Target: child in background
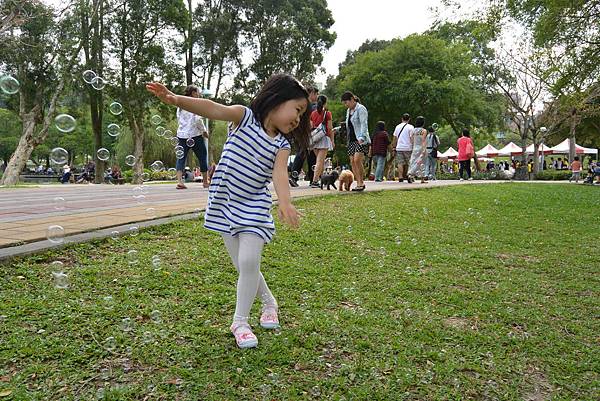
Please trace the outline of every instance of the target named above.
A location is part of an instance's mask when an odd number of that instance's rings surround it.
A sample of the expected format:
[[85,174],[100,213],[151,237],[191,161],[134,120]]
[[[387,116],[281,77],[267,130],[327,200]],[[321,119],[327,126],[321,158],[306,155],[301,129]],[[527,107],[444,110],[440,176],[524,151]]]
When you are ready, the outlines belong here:
[[582,168],[580,161],[578,156],[575,156],[573,161],[571,165],[572,176],[568,179],[570,183],[573,179],[577,184],[579,180]]
[[236,309],[230,329],[240,348],[257,347],[258,341],[247,320],[256,294],[261,297],[263,305],[260,323],[263,328],[274,329],[279,327],[278,306],[260,271],[260,263],[263,246],[272,239],[275,229],[270,210],[273,201],[267,187],[272,179],[279,201],[278,214],[281,220],[292,227],[298,227],[300,215],[291,203],[287,169],[287,163],[290,152],[289,140],[293,137],[302,149],[307,149],[310,136],[310,124],[308,108],[308,92],[293,76],[285,74],[279,74],[273,76],[265,83],[248,108],[240,105],[225,106],[210,100],[175,95],[160,83],[149,83],[146,88],[164,102],[210,119],[231,122],[227,139],[222,154],[211,181],[204,225],[207,229],[220,233],[238,273]]

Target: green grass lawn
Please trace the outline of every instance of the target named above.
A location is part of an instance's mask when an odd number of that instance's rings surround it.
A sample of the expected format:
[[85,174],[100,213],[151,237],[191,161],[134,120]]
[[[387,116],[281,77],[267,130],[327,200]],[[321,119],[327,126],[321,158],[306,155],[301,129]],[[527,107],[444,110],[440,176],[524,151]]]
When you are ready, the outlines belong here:
[[[281,332],[258,329],[259,349],[239,351],[228,329],[235,305],[235,272],[220,237],[204,230],[198,221],[181,222],[141,231],[138,236],[93,242],[0,265],[0,399],[216,400],[293,399],[418,400],[597,400],[600,390],[600,274],[598,188],[572,185],[519,184],[493,184],[461,186],[414,191],[393,191],[333,196],[295,202],[305,213],[301,229],[293,231],[279,225],[275,241],[264,249],[262,270],[280,305]],[[62,260],[71,286],[66,290],[53,287],[51,262]],[[138,250],[139,263],[128,264],[127,251]],[[133,330],[126,332],[121,328],[124,317],[133,320]],[[152,255],[160,255],[161,265],[157,271],[151,261]],[[259,303],[253,309],[252,322],[258,324]]]

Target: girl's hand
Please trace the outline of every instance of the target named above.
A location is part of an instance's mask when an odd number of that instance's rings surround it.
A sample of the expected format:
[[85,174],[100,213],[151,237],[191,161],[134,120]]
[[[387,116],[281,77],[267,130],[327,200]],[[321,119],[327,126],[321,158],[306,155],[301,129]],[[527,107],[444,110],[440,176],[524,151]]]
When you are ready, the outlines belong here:
[[280,203],[278,209],[278,215],[281,220],[285,223],[293,228],[299,228],[299,218],[301,215],[291,203]]
[[147,90],[159,98],[162,102],[173,105],[177,105],[177,99],[176,95],[167,89],[163,84],[157,82],[153,82],[146,85]]

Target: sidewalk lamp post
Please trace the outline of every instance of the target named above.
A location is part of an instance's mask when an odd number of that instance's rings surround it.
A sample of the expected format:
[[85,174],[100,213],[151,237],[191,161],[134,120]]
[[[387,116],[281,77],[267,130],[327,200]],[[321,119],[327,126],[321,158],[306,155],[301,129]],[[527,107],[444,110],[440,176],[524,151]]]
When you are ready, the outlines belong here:
[[[209,166],[210,168],[210,155],[208,151],[209,147],[209,139],[207,138],[203,138],[207,152],[206,158],[208,168]],[[214,94],[210,89],[206,88],[204,89],[203,89],[201,93],[203,98],[207,98],[207,99],[211,98]],[[209,128],[209,122],[208,117],[204,119],[206,129],[208,130]],[[211,134],[210,131],[209,134]]]
[[544,166],[545,154],[543,149],[544,145],[544,137],[547,131],[547,128],[543,126],[541,128],[540,126],[541,137],[541,141],[540,145],[541,157],[538,159],[541,160],[541,168],[542,172],[544,170]]

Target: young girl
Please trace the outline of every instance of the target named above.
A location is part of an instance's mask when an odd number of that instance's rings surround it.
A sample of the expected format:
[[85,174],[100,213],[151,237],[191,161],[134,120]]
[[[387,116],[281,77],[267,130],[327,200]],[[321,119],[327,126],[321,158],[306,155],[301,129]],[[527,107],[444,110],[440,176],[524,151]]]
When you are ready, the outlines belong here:
[[240,105],[225,106],[208,100],[175,95],[160,83],[149,83],[146,88],[164,102],[214,120],[222,120],[231,122],[229,134],[211,182],[204,226],[221,234],[238,274],[236,310],[230,328],[240,348],[257,347],[258,341],[247,320],[254,300],[257,294],[261,297],[263,305],[260,323],[263,328],[274,329],[279,327],[277,302],[268,287],[260,270],[260,263],[263,246],[271,240],[275,231],[270,209],[272,202],[271,195],[267,187],[272,178],[279,202],[278,212],[280,220],[293,227],[298,227],[300,215],[291,203],[287,171],[287,164],[290,151],[289,139],[292,135],[303,149],[307,149],[310,135],[310,125],[308,108],[308,92],[293,76],[282,74],[273,76],[266,82],[248,108]]

